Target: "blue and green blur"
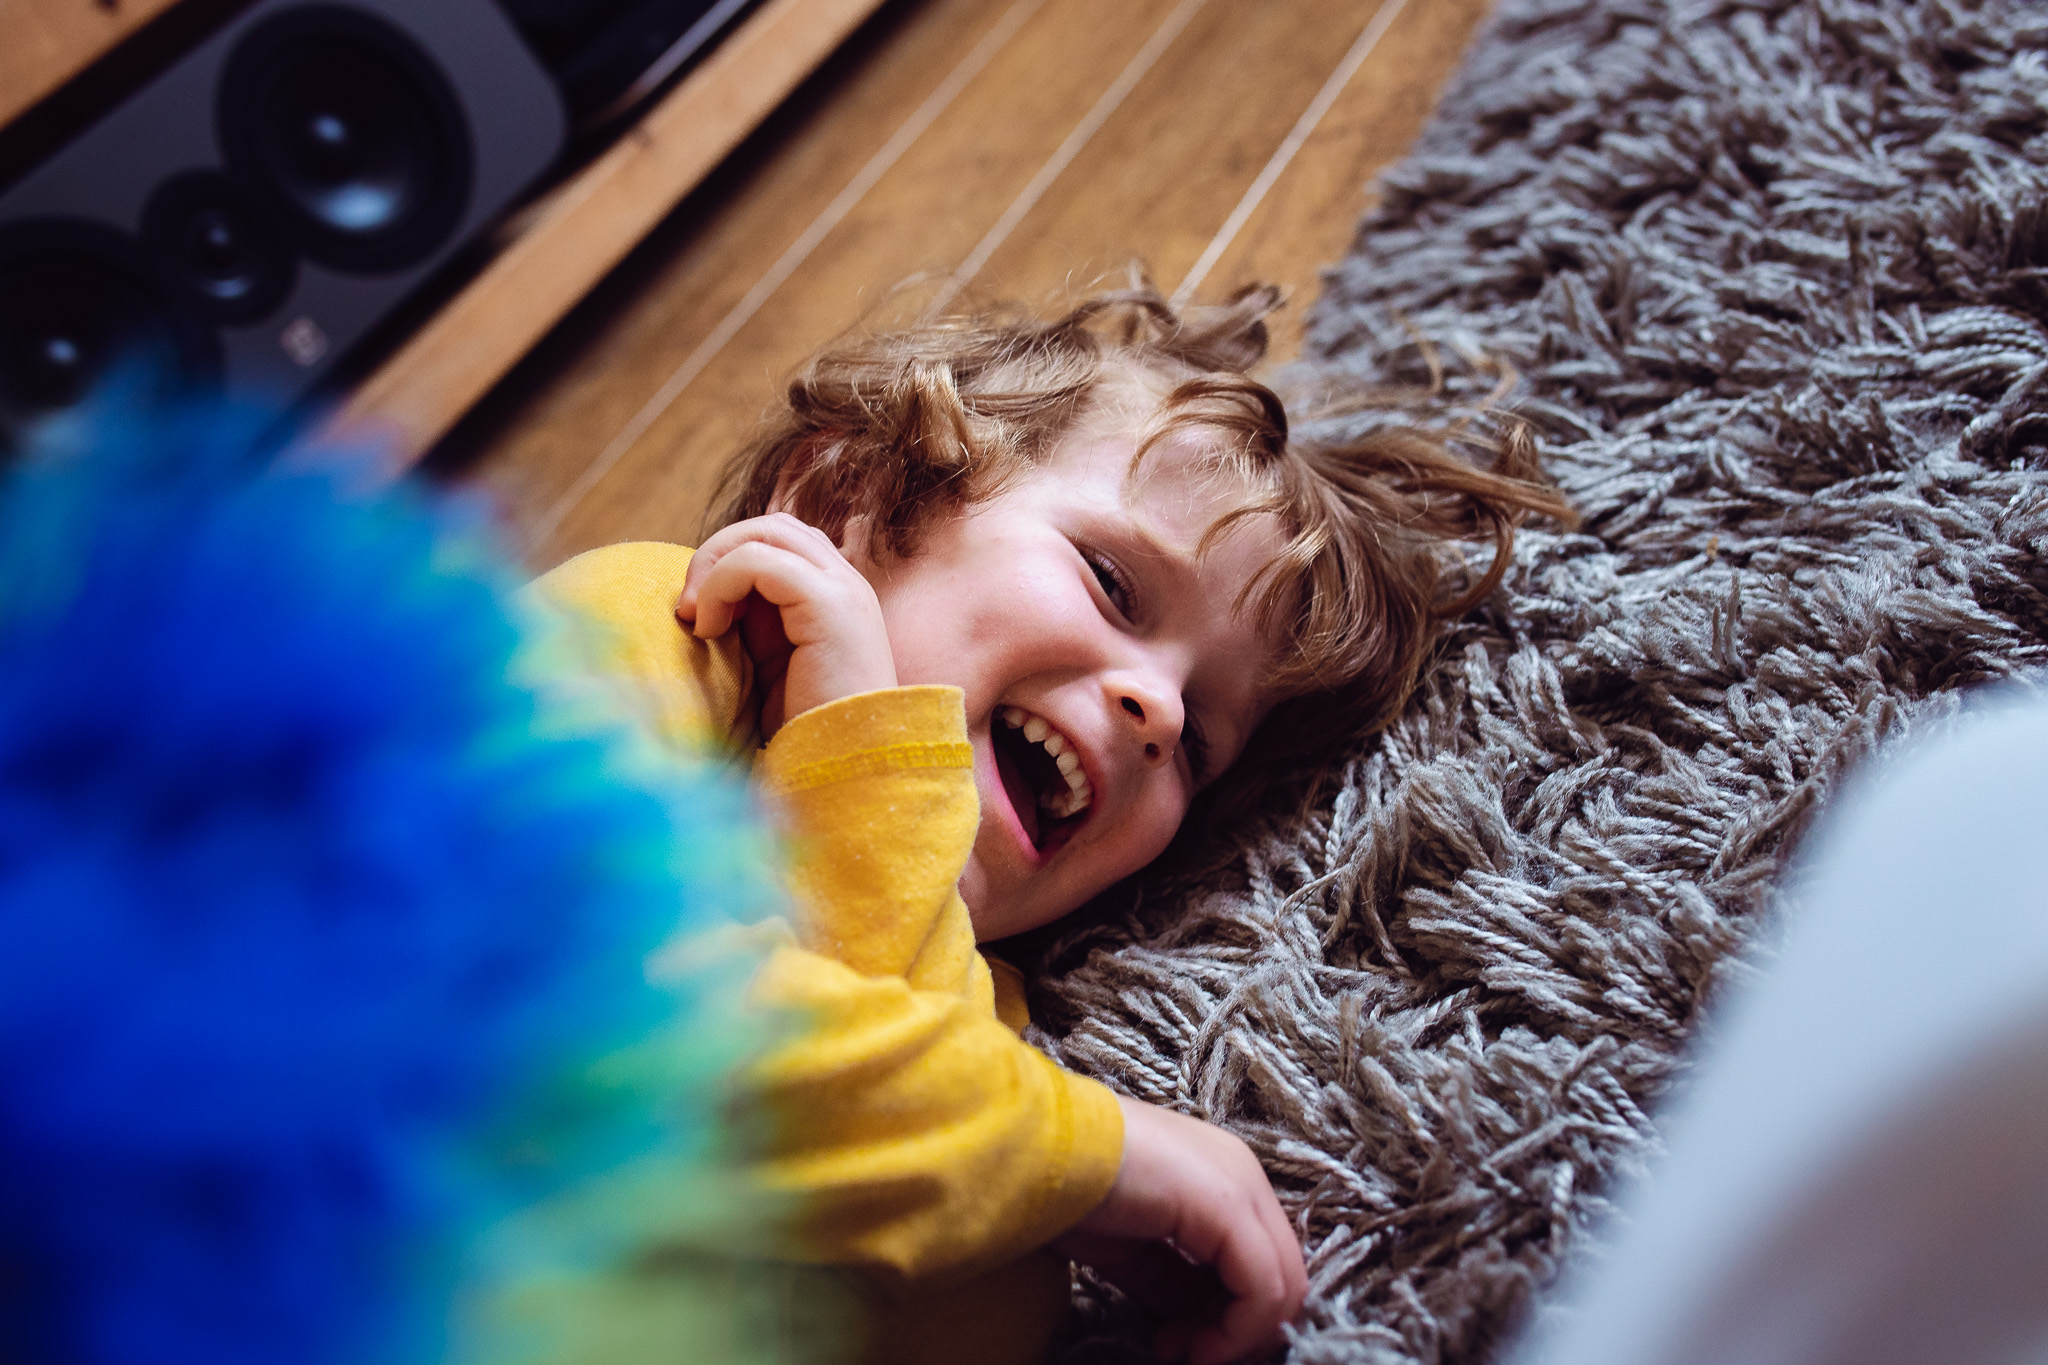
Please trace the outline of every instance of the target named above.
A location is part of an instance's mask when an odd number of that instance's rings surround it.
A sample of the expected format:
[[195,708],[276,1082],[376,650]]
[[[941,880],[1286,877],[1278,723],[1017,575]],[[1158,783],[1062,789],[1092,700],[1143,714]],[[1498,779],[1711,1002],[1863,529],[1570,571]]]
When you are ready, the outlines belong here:
[[[420,491],[372,492],[347,458],[259,469],[244,424],[216,413],[19,460],[0,480],[0,1359],[55,1365],[240,1365],[563,1360],[589,1354],[734,1359],[733,1289],[619,1294],[615,1281],[653,1245],[715,1244],[721,1221],[754,1217],[718,1117],[732,1071],[761,1040],[738,1002],[751,961],[730,928],[770,910],[767,844],[735,779],[654,751],[543,622],[527,619],[477,509]],[[620,1323],[635,1298],[659,1304],[654,1325]]]

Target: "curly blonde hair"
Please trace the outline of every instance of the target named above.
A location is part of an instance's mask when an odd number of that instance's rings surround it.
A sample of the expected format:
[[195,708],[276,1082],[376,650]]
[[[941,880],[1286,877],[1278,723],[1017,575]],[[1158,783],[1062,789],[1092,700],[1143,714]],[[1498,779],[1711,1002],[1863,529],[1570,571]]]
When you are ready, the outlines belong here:
[[[1251,374],[1268,350],[1266,319],[1281,299],[1272,286],[1247,287],[1221,306],[1177,310],[1146,282],[1098,294],[1048,321],[1011,308],[943,317],[900,331],[852,334],[817,353],[790,382],[786,402],[727,469],[718,526],[764,514],[773,503],[839,540],[858,518],[874,558],[913,555],[927,527],[991,496],[1042,459],[1108,382],[1136,375],[1164,388],[1160,419],[1140,443],[1132,471],[1169,436],[1195,428],[1215,436],[1203,444],[1246,488],[1244,503],[1209,531],[1209,544],[1241,518],[1276,515],[1289,539],[1283,553],[1247,589],[1246,606],[1285,643],[1263,685],[1275,704],[1247,752],[1276,763],[1385,726],[1413,690],[1441,622],[1468,610],[1492,591],[1504,573],[1516,525],[1531,514],[1571,521],[1570,509],[1540,475],[1528,430],[1510,418],[1489,437],[1464,424],[1384,426],[1338,443],[1292,438],[1283,399]],[[1318,408],[1418,407],[1425,394],[1380,391],[1325,397]],[[1464,540],[1492,542],[1492,561],[1475,579],[1449,549]]]

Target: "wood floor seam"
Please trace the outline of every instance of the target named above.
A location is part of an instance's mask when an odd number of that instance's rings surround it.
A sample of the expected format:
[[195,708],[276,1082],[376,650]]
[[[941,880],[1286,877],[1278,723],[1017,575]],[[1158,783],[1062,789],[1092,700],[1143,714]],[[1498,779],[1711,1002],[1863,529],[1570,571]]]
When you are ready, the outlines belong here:
[[[1031,0],[888,0],[890,15],[792,104],[772,137],[751,144],[638,261],[633,288],[618,287],[557,350],[552,372],[531,366],[488,428],[477,425],[442,468],[499,499],[508,533],[537,571],[593,545],[628,539],[688,540],[704,526],[726,466],[820,340],[857,328],[916,327],[954,276],[976,293],[1052,309],[1084,290],[1114,288],[1131,260],[1146,261],[1162,287],[1205,298],[1243,280],[1271,280],[1303,304],[1315,298],[1318,266],[1342,254],[1375,176],[1407,147],[1491,0],[1224,0]],[[1283,364],[1301,349],[1305,309],[1297,305],[1271,319],[1271,363]],[[941,112],[935,94],[980,68]],[[1017,29],[995,52],[974,50],[1009,25]]]
[[1407,0],[1383,0],[1372,18],[1262,169],[1171,296],[1176,307],[1186,305],[1343,92],[1405,6]]
[[950,277],[929,306],[929,313],[940,313],[965,288],[1135,88],[1208,0],[1182,0],[1078,123]]
[[525,553],[539,547],[681,395],[693,380],[848,215],[882,177],[936,121],[1046,1],[1018,0],[1010,7],[805,230],[692,351],[575,480],[525,531]]

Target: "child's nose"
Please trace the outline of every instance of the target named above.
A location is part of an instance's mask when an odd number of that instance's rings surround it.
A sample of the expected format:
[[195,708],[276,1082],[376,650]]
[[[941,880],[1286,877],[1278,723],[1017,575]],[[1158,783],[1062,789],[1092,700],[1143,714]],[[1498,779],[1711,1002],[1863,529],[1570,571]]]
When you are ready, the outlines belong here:
[[1178,697],[1161,690],[1127,685],[1118,689],[1118,703],[1121,710],[1131,722],[1148,764],[1159,765],[1171,760],[1182,729],[1183,717]]

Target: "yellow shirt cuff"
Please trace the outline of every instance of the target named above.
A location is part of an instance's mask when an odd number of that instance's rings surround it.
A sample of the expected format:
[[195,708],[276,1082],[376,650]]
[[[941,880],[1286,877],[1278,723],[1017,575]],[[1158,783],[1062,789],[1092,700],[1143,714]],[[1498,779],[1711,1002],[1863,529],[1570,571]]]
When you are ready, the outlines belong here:
[[963,690],[951,685],[919,685],[860,693],[813,708],[788,721],[770,742],[756,769],[757,780],[773,792],[796,792],[890,772],[936,768],[972,768],[975,756],[967,738]]
[[1065,1169],[1056,1176],[1041,1214],[1042,1242],[1062,1234],[1096,1209],[1108,1195],[1121,1170],[1124,1143],[1124,1120],[1116,1095],[1101,1083],[1075,1074],[1036,1053],[1056,1076],[1064,1122],[1069,1131]]

